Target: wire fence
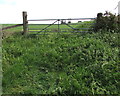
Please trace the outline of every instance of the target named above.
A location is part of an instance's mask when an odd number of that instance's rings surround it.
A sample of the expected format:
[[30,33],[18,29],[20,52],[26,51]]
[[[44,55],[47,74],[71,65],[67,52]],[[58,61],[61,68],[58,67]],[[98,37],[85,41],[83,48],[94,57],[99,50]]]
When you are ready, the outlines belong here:
[[24,25],[22,24],[17,24],[15,25],[9,26],[1,28],[1,30],[5,30],[17,27],[22,26]]

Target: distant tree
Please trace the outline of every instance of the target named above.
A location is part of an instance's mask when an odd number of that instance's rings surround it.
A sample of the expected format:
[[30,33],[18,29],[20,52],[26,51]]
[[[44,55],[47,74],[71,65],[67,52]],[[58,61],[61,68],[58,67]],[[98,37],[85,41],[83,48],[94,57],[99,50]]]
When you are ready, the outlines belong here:
[[72,21],[68,21],[69,25],[71,22]]
[[82,22],[83,21],[78,21],[78,23]]
[[66,21],[62,20],[61,19],[61,24],[66,24]]

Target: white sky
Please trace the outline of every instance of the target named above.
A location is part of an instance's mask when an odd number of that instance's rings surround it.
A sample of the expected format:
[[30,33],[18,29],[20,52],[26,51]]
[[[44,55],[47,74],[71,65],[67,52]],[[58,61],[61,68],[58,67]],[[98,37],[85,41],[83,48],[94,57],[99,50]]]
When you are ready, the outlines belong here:
[[27,11],[28,15],[28,19],[53,19],[60,18],[58,19],[69,18],[92,18],[96,17],[97,13],[102,12],[109,11],[115,13],[117,13],[117,9],[115,9],[118,4],[118,1],[120,1],[120,0],[4,0],[0,0],[0,24],[7,23],[22,23],[22,11]]

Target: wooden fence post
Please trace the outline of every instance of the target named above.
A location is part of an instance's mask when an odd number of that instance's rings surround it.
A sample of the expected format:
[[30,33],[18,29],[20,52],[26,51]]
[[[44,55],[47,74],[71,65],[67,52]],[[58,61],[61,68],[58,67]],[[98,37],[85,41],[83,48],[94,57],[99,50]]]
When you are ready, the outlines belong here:
[[28,25],[27,16],[27,12],[25,11],[23,11],[23,35],[27,33],[28,31]]

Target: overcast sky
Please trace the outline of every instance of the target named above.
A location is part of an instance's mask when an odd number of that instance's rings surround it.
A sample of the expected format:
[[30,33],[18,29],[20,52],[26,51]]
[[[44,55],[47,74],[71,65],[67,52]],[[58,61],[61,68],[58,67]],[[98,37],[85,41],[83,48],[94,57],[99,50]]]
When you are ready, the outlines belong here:
[[117,13],[117,9],[115,9],[118,4],[118,1],[120,1],[120,0],[4,0],[0,0],[0,22],[1,24],[6,23],[22,23],[22,11],[27,11],[28,15],[28,19],[52,19],[50,18],[54,19],[59,18],[59,19],[68,18],[86,18],[94,18],[98,12],[102,12],[109,11],[115,13]]

